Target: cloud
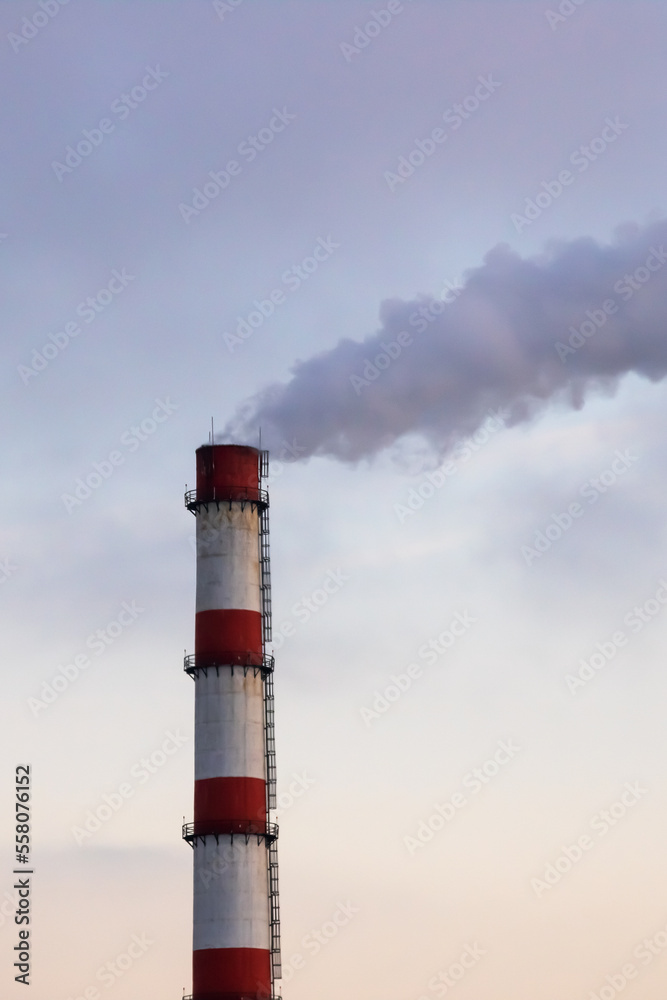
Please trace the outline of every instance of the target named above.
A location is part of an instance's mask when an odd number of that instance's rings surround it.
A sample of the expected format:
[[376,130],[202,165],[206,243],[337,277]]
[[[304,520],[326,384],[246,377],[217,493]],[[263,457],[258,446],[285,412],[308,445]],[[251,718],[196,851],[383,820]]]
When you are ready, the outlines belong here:
[[387,300],[380,307],[381,328],[361,342],[344,337],[333,349],[296,364],[290,382],[271,385],[246,402],[225,427],[220,439],[256,441],[259,425],[268,448],[278,449],[283,441],[298,441],[302,457],[324,455],[348,462],[369,458],[407,434],[418,434],[441,456],[460,439],[474,432],[492,411],[502,410],[509,425],[530,419],[551,402],[563,401],[578,409],[594,390],[612,391],[621,377],[631,371],[656,382],[667,374],[667,220],[641,226],[630,224],[617,228],[613,243],[600,245],[590,238],[550,243],[539,257],[525,260],[504,244],[487,253],[483,265],[466,273],[465,285],[438,298],[423,295],[412,301]]

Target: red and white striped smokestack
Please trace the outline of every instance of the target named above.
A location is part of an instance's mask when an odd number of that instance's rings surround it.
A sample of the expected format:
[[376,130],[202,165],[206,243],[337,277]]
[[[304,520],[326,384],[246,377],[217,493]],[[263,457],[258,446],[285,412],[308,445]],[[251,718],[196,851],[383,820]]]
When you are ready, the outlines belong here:
[[273,733],[273,659],[265,654],[265,643],[270,637],[270,579],[268,555],[268,494],[260,487],[268,469],[268,455],[250,447],[208,444],[197,449],[197,489],[186,494],[186,506],[195,514],[197,525],[197,585],[194,656],[186,657],[185,668],[195,680],[195,775],[194,822],[184,827],[184,837],[194,848],[193,1000],[259,1000],[274,995],[274,980],[280,976],[280,960],[276,826],[270,823],[270,810],[275,807],[275,753]]

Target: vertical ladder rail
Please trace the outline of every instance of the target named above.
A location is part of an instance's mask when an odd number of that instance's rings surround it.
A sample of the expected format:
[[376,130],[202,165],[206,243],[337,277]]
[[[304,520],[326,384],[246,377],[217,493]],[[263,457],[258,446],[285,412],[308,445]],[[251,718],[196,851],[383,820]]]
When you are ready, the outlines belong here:
[[269,512],[267,507],[260,513],[260,563],[261,579],[260,583],[261,597],[263,639],[265,644],[272,640],[272,611],[269,536]]
[[[264,672],[264,708],[267,803],[267,813],[277,807],[276,760],[275,748],[273,666],[272,662],[270,669]],[[274,839],[269,842],[268,858],[270,941],[270,949],[273,981],[281,978],[280,909],[279,902],[278,863],[277,841]]]
[[[273,675],[273,659],[268,670],[263,671],[264,693],[264,714],[267,802],[267,813],[277,808],[277,783],[275,737],[275,717]],[[281,945],[277,839],[269,842],[268,853],[269,907],[270,927],[270,946],[272,977],[273,982],[282,977],[281,964]],[[269,512],[267,507],[260,512],[259,525],[261,609],[262,613],[262,636],[266,655],[266,646],[272,639],[272,613],[269,535]],[[260,450],[260,480],[267,479],[269,472],[269,451]]]
[[275,720],[273,679],[273,673],[271,669],[264,675],[264,706],[265,742],[267,793],[267,810],[273,810],[277,809],[276,784],[276,779]]
[[271,937],[270,948],[272,967],[273,980],[282,978],[281,961],[280,918],[277,841],[273,840],[269,848],[269,875],[270,897],[270,917]]
[[260,450],[260,478],[264,479],[268,478],[269,472],[269,450]]

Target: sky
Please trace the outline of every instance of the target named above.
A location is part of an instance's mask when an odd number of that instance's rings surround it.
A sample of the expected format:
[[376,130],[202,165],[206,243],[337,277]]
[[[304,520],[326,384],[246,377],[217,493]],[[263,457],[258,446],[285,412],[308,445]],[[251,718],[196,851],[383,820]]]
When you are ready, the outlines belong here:
[[191,992],[192,858],[179,832],[192,815],[194,691],[181,663],[194,641],[194,521],[183,505],[183,488],[194,485],[195,450],[209,435],[269,446],[284,1000],[434,1000],[439,997],[533,1000],[663,1000],[667,971],[667,737],[664,726],[666,613],[667,221],[664,48],[667,10],[660,2],[453,0],[189,0],[1,0],[0,244],[4,490],[0,537],[0,599],[3,608],[0,926],[2,996],[24,996],[14,976],[15,769],[30,764],[32,829],[31,1000],[161,1000]]

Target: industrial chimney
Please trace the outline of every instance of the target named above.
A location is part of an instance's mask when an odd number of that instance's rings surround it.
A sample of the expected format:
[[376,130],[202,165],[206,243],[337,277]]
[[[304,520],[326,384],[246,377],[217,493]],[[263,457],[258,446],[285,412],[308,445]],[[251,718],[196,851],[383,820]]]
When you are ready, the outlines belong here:
[[268,495],[261,485],[268,472],[268,453],[244,446],[210,444],[197,449],[196,490],[185,492],[185,503],[196,519],[197,563],[195,653],[185,658],[185,670],[195,681],[195,769],[194,822],[184,825],[183,836],[194,850],[193,994],[188,1000],[255,1000],[275,996],[275,981],[281,976],[276,824],[270,822],[271,810],[276,808],[273,678],[274,659],[265,652],[271,633]]

